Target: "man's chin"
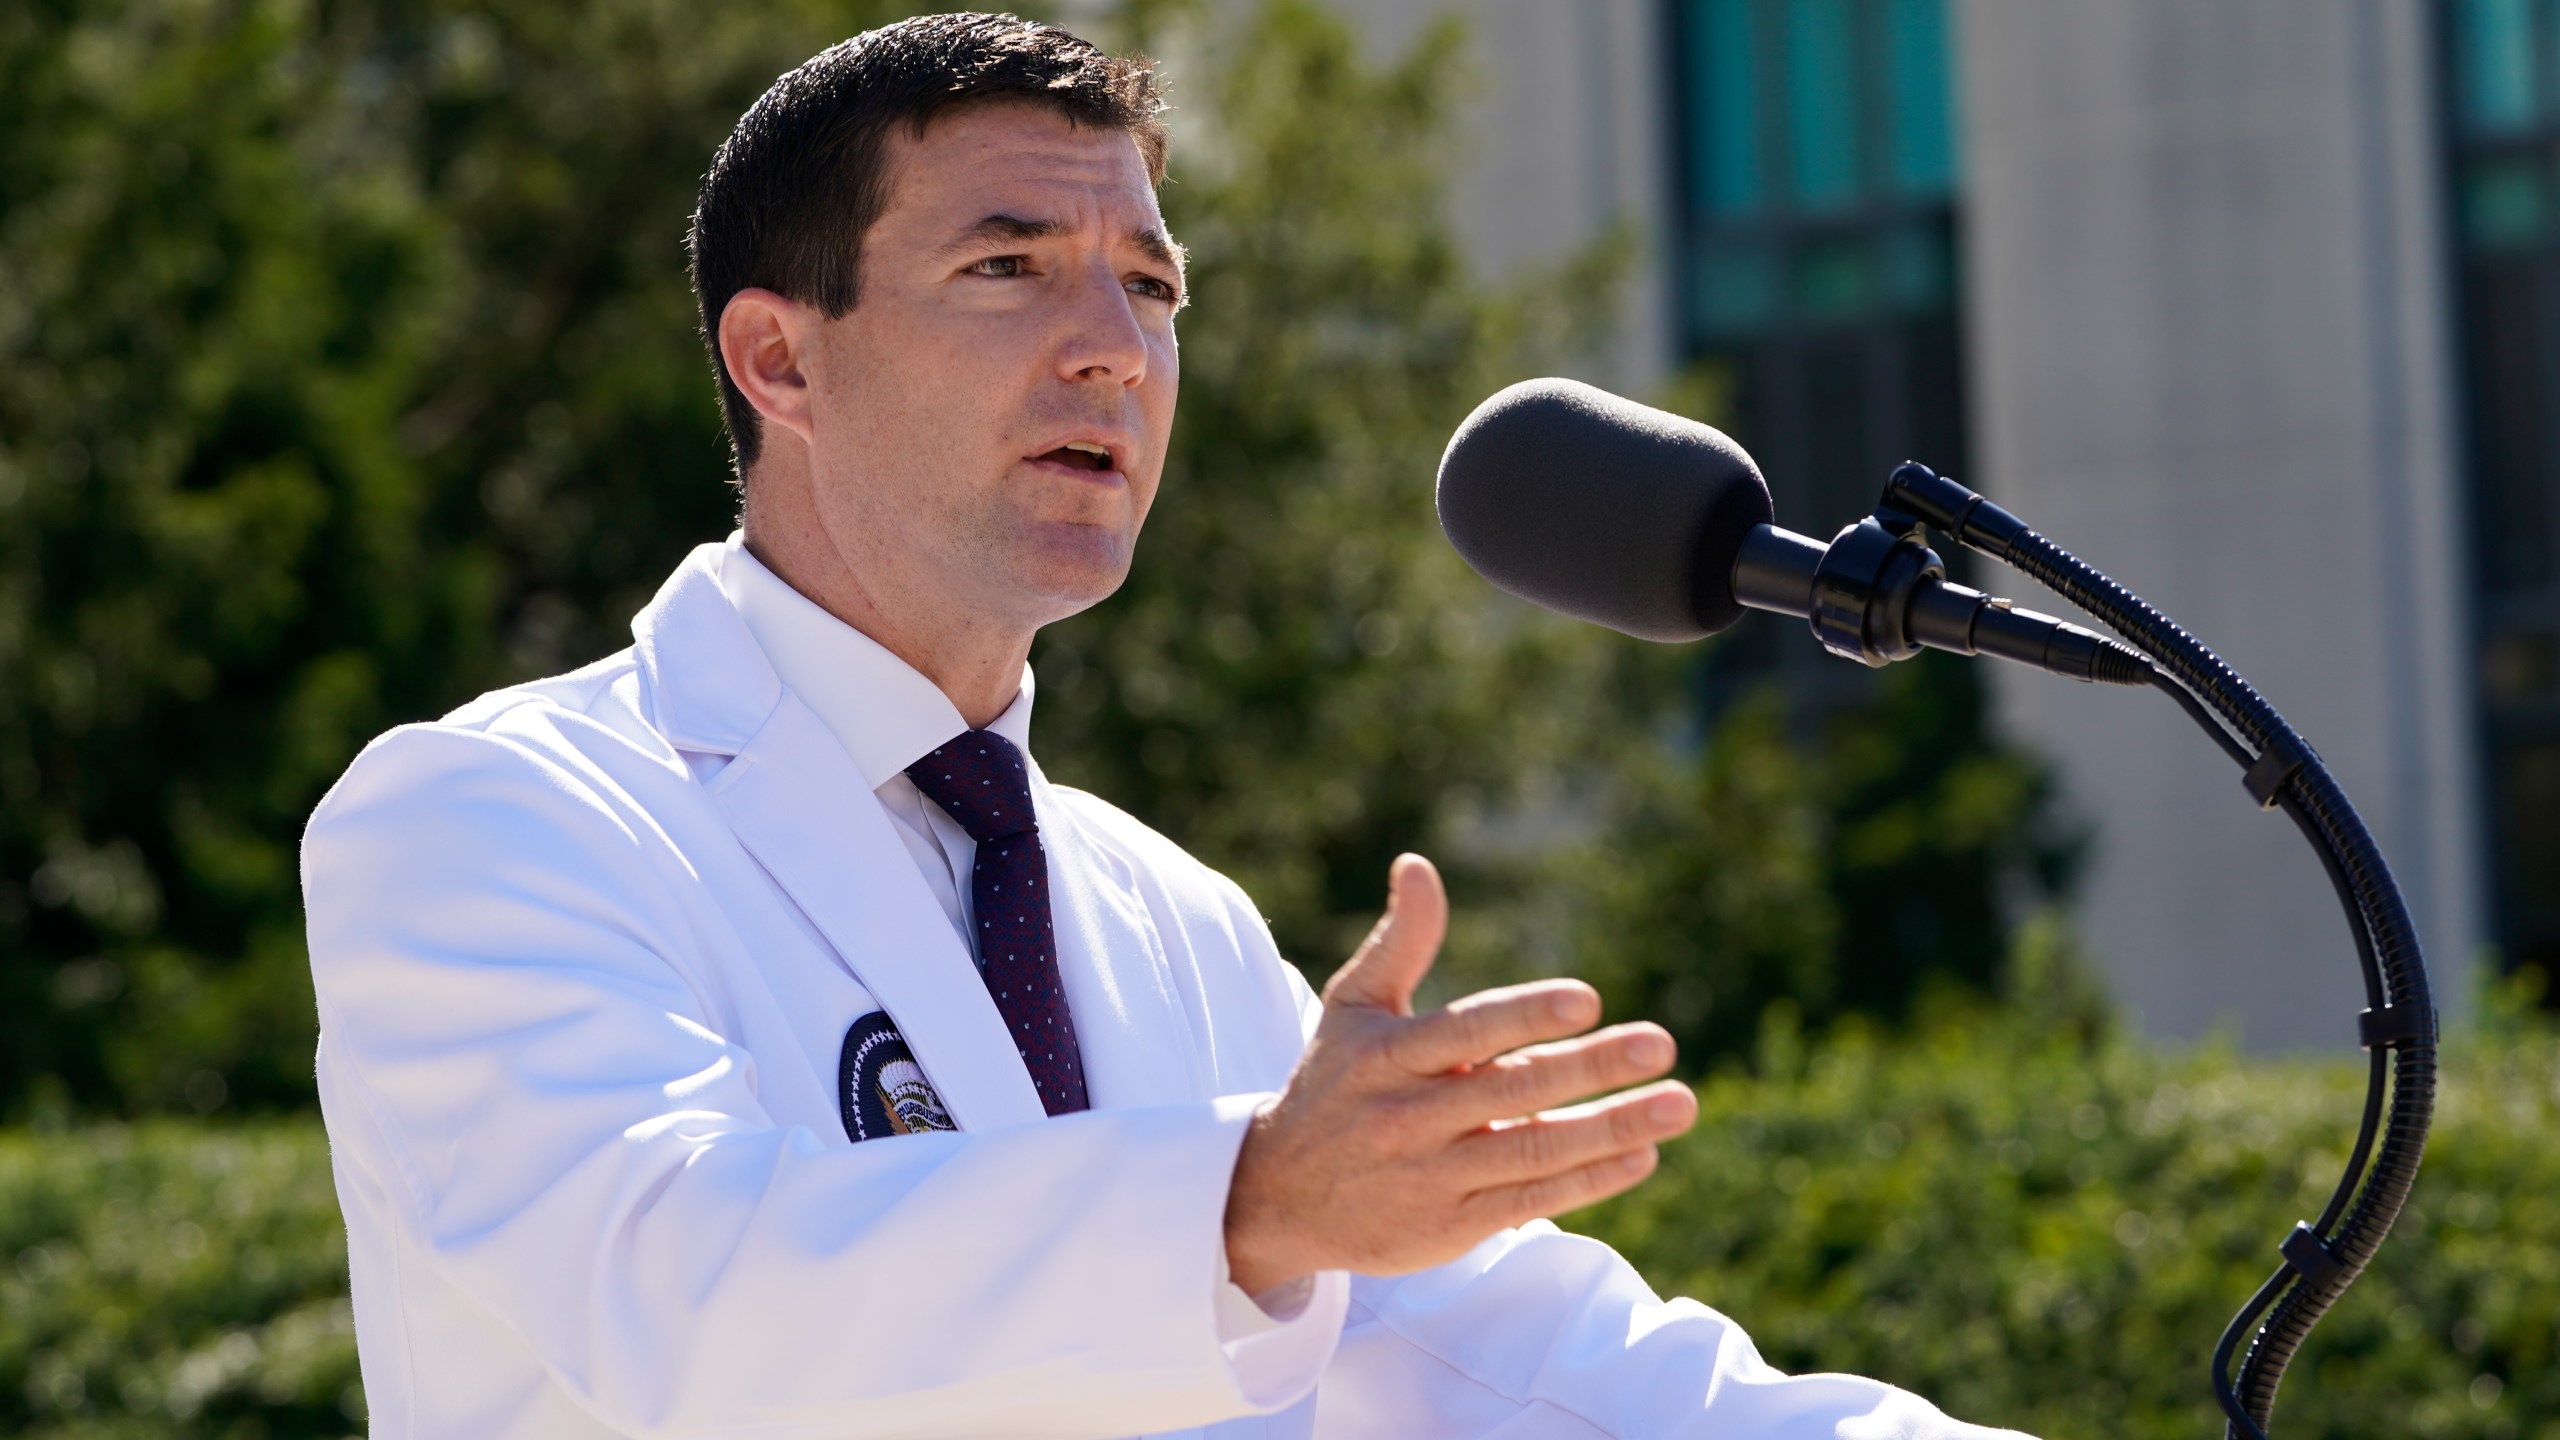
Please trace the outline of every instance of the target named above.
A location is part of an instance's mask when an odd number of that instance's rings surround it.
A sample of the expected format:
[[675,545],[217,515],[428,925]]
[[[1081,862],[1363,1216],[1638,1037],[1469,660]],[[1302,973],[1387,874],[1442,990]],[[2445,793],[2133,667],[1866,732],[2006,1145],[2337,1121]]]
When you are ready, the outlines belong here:
[[1125,537],[1090,526],[1043,526],[1037,542],[1013,570],[1011,578],[1025,593],[1039,597],[1052,620],[1078,613],[1110,597],[1126,581],[1133,549]]

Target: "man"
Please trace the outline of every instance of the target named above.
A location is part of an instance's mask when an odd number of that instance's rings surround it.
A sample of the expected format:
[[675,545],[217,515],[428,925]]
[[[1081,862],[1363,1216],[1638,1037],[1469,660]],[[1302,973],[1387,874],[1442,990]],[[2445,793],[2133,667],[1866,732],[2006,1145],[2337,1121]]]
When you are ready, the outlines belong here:
[[397,1436],[1102,1436],[1207,1429],[1226,1436],[1983,1435],[1882,1384],[1772,1372],[1733,1325],[1693,1302],[1660,1303],[1616,1255],[1538,1220],[1633,1186],[1696,1113],[1657,1026],[1601,1029],[1590,989],[1555,980],[1410,1012],[1447,917],[1432,867],[1400,859],[1385,919],[1318,999],[1278,955],[1248,899],[1175,846],[1096,798],[1049,784],[1027,754],[1032,635],[1116,588],[1155,490],[1174,410],[1183,261],[1156,208],[1166,149],[1148,70],[1012,17],[940,16],[872,31],[787,74],[743,118],[706,177],[692,237],[695,277],[744,489],[743,535],[695,551],[634,623],[633,649],[377,740],[316,811],[304,849],[324,1105],[348,1230],[360,1349],[376,1433]]

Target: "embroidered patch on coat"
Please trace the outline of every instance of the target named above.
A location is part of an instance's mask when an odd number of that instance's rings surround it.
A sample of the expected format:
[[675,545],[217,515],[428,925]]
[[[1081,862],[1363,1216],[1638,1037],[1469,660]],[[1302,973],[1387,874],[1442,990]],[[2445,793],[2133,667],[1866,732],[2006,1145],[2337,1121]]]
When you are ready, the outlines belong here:
[[959,1129],[887,1013],[875,1010],[856,1021],[845,1037],[840,1061],[839,1096],[846,1133],[855,1142],[898,1135]]

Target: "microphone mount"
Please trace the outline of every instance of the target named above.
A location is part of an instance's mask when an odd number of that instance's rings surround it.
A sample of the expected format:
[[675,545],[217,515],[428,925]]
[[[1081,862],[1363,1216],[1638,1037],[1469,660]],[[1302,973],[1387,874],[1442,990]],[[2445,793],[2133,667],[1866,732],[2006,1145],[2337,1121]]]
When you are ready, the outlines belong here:
[[[2263,1440],[2282,1374],[2310,1330],[2370,1262],[2409,1197],[2432,1120],[2437,1052],[2436,1017],[2415,927],[2379,847],[2315,750],[2226,663],[2159,611],[1975,492],[1914,462],[1895,469],[1873,514],[1840,530],[1828,545],[1765,523],[1750,529],[1733,564],[1730,589],[1741,605],[1806,618],[1819,642],[1833,653],[1876,668],[1931,649],[1996,656],[2085,682],[2151,686],[2167,693],[2242,771],[2247,794],[2259,808],[2284,812],[2316,850],[2348,921],[2362,972],[2368,1007],[2358,1016],[2358,1042],[2370,1053],[2366,1102],[2344,1174],[2319,1219],[2297,1224],[2277,1248],[2283,1262],[2227,1326],[2212,1359],[2212,1385],[2227,1419],[2226,1440]],[[1946,581],[1943,561],[1927,544],[1930,527],[2035,579],[2117,632],[2115,639]],[[2231,1361],[2244,1338],[2249,1346],[2235,1377]]]
[[[1741,544],[1731,576],[1732,593],[1742,605],[1808,619],[1815,638],[1830,652],[1874,668],[1910,658],[1926,648],[1970,656],[1985,653],[2084,682],[2130,685],[2150,684],[2150,662],[2143,654],[2100,634],[1947,580],[1945,563],[1929,546],[1927,526],[1914,514],[1893,505],[1889,496],[1871,515],[1840,530],[1828,545],[1772,525],[1754,526]],[[1953,485],[1914,463],[1895,473],[1915,472],[1941,484]]]

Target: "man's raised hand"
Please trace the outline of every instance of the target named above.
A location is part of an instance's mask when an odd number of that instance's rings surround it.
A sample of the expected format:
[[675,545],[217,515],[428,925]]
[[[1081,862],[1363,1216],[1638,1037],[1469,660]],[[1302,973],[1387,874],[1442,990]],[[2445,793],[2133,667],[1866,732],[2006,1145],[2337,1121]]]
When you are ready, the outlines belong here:
[[1663,1075],[1674,1061],[1674,1042],[1659,1026],[1639,1022],[1583,1035],[1600,1017],[1598,994],[1578,980],[1551,980],[1481,992],[1420,1017],[1410,999],[1432,964],[1447,927],[1448,903],[1435,868],[1419,855],[1404,855],[1391,866],[1388,909],[1355,955],[1327,983],[1318,1027],[1282,1094],[1255,1119],[1239,1152],[1224,1222],[1234,1281],[1254,1294],[1317,1270],[1344,1269],[1375,1275],[1401,1274],[1453,1259],[1503,1227],[1577,1208],[1631,1188],[1655,1168],[1656,1143],[1688,1129],[1697,1115],[1695,1098],[1676,1080],[1586,1099]]

